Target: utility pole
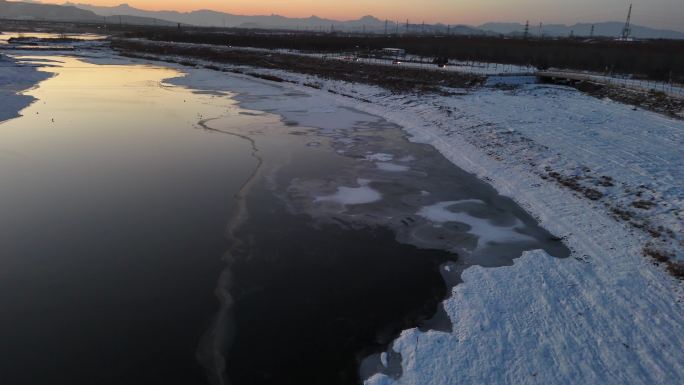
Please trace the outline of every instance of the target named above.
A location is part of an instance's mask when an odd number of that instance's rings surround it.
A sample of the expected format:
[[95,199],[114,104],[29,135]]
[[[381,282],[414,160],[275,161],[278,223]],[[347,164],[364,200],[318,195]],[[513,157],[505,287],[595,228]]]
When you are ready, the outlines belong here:
[[447,35],[450,35],[451,33],[450,29],[450,25],[447,25]]
[[631,20],[632,8],[632,4],[630,4],[628,13],[625,25],[624,25],[621,36],[623,40],[628,40],[631,34]]
[[421,27],[421,34],[425,34],[425,23],[423,20]]
[[406,22],[406,34],[410,33],[409,32],[409,19],[407,19]]
[[398,37],[399,33],[399,26],[400,24],[398,20],[397,19],[395,26],[395,33]]
[[386,36],[388,33],[388,20],[385,20],[385,24],[384,33]]
[[541,21],[539,24],[539,37],[540,39],[543,38],[543,25]]
[[596,26],[592,24],[590,32],[590,37],[594,37],[595,27]]
[[527,20],[524,29],[524,39],[527,40],[529,35],[529,20]]

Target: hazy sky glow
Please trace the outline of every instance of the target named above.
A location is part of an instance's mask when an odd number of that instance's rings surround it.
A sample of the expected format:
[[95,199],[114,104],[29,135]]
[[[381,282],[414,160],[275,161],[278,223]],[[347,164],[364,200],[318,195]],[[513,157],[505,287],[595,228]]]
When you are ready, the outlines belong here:
[[[172,10],[187,11],[199,9],[209,9],[238,14],[277,14],[293,17],[305,17],[313,15],[337,19],[354,19],[364,15],[373,15],[381,19],[400,20],[404,21],[408,18],[413,22],[440,22],[454,24],[478,24],[490,21],[514,21],[523,23],[528,19],[533,25],[540,22],[573,24],[577,22],[621,21],[625,19],[629,3],[634,2],[633,23],[659,28],[666,28],[684,31],[684,0],[463,0],[195,0],[128,0],[129,4],[137,8],[153,10]],[[123,0],[72,0],[70,1],[111,6],[120,4]],[[43,0],[47,3],[64,3],[65,0]]]

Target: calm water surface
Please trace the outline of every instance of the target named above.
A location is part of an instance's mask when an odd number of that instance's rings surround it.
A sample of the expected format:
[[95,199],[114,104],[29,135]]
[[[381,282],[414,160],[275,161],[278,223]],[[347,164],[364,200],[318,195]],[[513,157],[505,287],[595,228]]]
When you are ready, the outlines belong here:
[[175,71],[158,67],[92,65],[76,59],[50,57],[63,63],[46,69],[56,75],[28,93],[39,100],[21,113],[25,116],[0,124],[0,351],[0,384],[192,384],[205,382],[203,371],[194,357],[198,343],[217,307],[214,291],[222,265],[220,258],[228,246],[224,235],[233,197],[256,163],[243,139],[196,129],[197,115],[221,115],[228,107],[224,101],[175,88],[161,87],[161,79],[179,75]]

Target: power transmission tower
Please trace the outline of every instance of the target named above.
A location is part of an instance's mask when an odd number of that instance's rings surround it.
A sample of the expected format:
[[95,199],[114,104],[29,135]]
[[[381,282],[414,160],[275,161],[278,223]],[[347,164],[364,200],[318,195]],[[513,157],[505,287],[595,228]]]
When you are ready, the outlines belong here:
[[528,39],[529,31],[529,20],[527,20],[525,25],[524,32],[524,39],[526,40]]
[[629,38],[631,34],[631,20],[632,8],[632,4],[630,4],[630,5],[625,25],[624,26],[622,32],[622,39],[625,40]]
[[451,35],[450,25],[447,25],[447,35]]
[[384,33],[386,36],[388,33],[388,20],[385,20],[385,24]]
[[399,26],[400,24],[398,20],[397,19],[395,26],[395,33],[398,37],[399,33]]
[[406,23],[406,34],[410,33],[409,32],[409,21],[407,18]]
[[543,26],[542,22],[540,22],[539,27],[539,37],[542,38],[543,38]]
[[594,37],[595,27],[596,26],[592,24],[590,32],[590,37]]

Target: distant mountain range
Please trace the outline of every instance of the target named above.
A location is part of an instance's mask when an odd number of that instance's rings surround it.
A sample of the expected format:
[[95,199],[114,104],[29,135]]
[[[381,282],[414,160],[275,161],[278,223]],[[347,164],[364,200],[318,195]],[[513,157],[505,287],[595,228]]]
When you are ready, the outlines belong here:
[[29,20],[64,21],[73,22],[83,22],[100,23],[117,24],[121,23],[139,25],[177,25],[175,23],[164,20],[147,17],[128,15],[113,15],[110,17],[105,17],[97,14],[91,11],[71,6],[65,6],[35,3],[31,2],[11,2],[4,0],[0,0],[0,19]]
[[[10,2],[0,0],[0,18],[21,19],[37,19],[71,21],[88,21],[95,22],[105,20],[109,23],[119,23],[149,25],[174,25],[179,24],[207,27],[222,27],[333,31],[344,32],[395,33],[447,33],[465,35],[521,35],[526,27],[519,23],[488,23],[477,26],[433,24],[408,24],[382,20],[372,16],[365,16],[357,20],[339,21],[312,16],[307,18],[290,18],[278,15],[263,15],[251,16],[237,15],[209,10],[200,10],[189,12],[165,11],[150,11],[138,9],[125,4],[109,7],[85,4],[67,3],[63,6],[42,4],[33,2]],[[595,36],[618,37],[622,31],[623,23],[619,22],[581,23],[570,26],[558,24],[543,25],[540,32],[539,26],[530,26],[529,31],[530,36],[537,36],[541,33],[546,37],[577,36],[590,36],[593,24]],[[656,29],[635,25],[632,28],[632,36],[638,38],[653,38],[684,39],[684,32]]]

